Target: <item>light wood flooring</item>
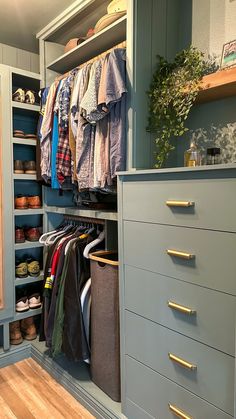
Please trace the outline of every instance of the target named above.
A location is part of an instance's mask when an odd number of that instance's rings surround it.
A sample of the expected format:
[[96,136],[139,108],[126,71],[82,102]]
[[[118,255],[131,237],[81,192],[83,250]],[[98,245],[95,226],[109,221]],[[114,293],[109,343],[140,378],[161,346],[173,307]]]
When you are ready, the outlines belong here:
[[32,359],[30,358],[12,365],[0,369],[0,418],[21,419],[94,419],[94,417],[42,368]]

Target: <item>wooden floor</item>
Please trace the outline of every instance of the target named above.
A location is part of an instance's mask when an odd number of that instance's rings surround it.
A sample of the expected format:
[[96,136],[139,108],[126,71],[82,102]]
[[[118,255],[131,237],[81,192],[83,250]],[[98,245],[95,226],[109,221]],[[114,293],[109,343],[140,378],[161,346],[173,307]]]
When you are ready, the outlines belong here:
[[23,419],[93,419],[95,418],[44,370],[33,360],[30,358],[10,366],[0,369],[0,418]]

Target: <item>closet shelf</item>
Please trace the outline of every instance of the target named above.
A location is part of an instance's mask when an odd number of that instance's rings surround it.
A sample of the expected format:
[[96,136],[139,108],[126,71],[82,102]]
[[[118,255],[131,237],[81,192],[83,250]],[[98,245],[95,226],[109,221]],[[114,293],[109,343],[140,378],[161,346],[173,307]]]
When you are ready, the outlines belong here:
[[20,320],[33,316],[38,315],[42,313],[42,308],[37,308],[39,309],[30,309],[24,312],[16,312],[14,318],[14,320]]
[[14,210],[14,214],[15,216],[34,215],[43,215],[44,213],[44,209],[42,208],[38,209],[28,209],[22,210],[16,209]]
[[15,144],[25,145],[36,146],[36,142],[38,142],[34,139],[29,139],[25,138],[25,139],[13,137],[12,139],[12,143]]
[[229,69],[221,70],[211,74],[204,76],[201,82],[201,89],[198,94],[196,101],[196,103],[203,103],[221,99],[232,96],[236,96],[236,68],[231,68]]
[[19,109],[33,111],[38,112],[40,111],[40,107],[39,105],[35,105],[24,103],[13,101],[12,102],[12,106],[13,108],[17,108]]
[[95,218],[113,221],[117,221],[118,220],[118,216],[116,211],[97,210],[87,209],[80,209],[76,207],[62,207],[50,206],[46,206],[45,208],[45,212],[50,213],[55,213],[65,215],[79,216],[91,218]]
[[13,179],[16,180],[37,180],[37,178],[36,174],[13,174]]
[[85,41],[70,51],[64,54],[57,59],[50,63],[47,67],[49,69],[59,73],[63,73],[74,68],[79,65],[94,57],[126,39],[126,21],[127,19],[125,15],[101,31]]
[[42,245],[41,243],[37,241],[37,242],[26,241],[23,243],[15,243],[15,250],[19,250],[23,249],[34,248],[43,247],[43,243]]
[[29,276],[25,278],[15,278],[15,286],[24,285],[38,282],[42,281],[44,277],[43,272],[44,271],[41,271],[39,276],[37,277],[33,277]]

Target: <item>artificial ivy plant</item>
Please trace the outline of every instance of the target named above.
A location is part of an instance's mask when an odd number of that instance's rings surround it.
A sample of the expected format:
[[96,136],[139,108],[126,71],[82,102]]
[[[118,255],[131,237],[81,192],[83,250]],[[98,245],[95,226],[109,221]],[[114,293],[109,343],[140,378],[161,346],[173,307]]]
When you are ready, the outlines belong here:
[[148,91],[149,103],[149,117],[147,130],[151,132],[155,133],[156,151],[156,162],[155,167],[158,168],[162,167],[174,147],[170,140],[174,137],[180,137],[189,129],[185,126],[185,122],[189,114],[191,108],[197,96],[200,86],[200,81],[206,70],[206,64],[203,60],[203,54],[197,49],[191,46],[176,55],[174,61],[170,63],[164,58],[158,55],[158,63],[157,68],[153,76],[149,92]]

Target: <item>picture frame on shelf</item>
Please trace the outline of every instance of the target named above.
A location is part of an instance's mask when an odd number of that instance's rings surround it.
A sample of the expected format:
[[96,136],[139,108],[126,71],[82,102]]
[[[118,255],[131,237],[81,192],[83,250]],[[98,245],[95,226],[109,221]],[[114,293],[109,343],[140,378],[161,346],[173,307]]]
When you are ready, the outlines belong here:
[[223,69],[234,66],[236,65],[236,40],[234,40],[229,42],[228,42],[223,45],[221,59],[220,68]]

